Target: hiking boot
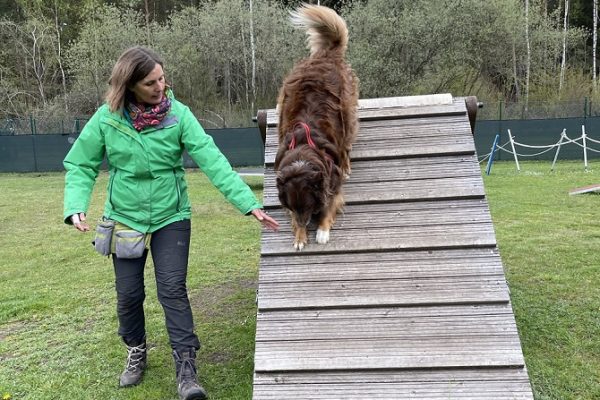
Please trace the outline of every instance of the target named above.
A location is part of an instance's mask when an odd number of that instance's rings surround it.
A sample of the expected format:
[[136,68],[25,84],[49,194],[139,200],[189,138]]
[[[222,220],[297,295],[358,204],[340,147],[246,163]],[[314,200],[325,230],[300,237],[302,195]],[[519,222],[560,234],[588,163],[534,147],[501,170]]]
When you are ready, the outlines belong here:
[[125,369],[121,375],[119,385],[123,387],[135,386],[141,382],[143,374],[147,364],[147,350],[146,343],[144,342],[137,346],[131,346],[127,345],[128,354]]
[[176,366],[176,373],[178,394],[181,400],[202,400],[207,399],[207,392],[197,383],[197,371],[195,363],[195,359],[196,355],[194,350],[190,349],[182,352],[172,351]]

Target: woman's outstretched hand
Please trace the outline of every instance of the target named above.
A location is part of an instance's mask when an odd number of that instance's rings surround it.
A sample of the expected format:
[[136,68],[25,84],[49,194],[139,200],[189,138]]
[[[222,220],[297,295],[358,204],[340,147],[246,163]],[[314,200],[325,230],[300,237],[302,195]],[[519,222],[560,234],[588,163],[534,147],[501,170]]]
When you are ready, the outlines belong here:
[[251,213],[264,227],[270,230],[274,231],[278,231],[279,227],[279,223],[273,218],[271,217],[265,212],[261,209],[254,209]]
[[85,213],[77,213],[79,214],[74,214],[71,216],[71,220],[75,228],[80,231],[83,232],[89,231],[90,229],[89,225],[87,224],[86,219]]

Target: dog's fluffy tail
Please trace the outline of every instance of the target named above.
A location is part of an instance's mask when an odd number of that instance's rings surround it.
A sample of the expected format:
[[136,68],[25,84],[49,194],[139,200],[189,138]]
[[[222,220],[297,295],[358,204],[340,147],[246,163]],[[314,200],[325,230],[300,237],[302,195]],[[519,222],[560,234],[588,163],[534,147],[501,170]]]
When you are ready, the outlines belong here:
[[296,10],[291,12],[291,20],[292,24],[305,30],[308,36],[308,46],[312,56],[323,50],[335,53],[341,57],[345,55],[348,42],[348,31],[345,21],[333,10],[324,6],[310,5],[306,4]]

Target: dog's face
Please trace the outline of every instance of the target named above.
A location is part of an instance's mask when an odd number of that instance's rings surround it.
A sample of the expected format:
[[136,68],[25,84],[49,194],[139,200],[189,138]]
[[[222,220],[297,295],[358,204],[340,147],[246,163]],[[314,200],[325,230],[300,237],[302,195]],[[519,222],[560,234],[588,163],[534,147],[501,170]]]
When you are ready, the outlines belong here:
[[278,172],[276,181],[280,201],[283,206],[295,214],[295,219],[299,226],[303,227],[309,224],[312,215],[318,213],[322,207],[322,198],[323,174],[316,165],[306,161],[295,161]]

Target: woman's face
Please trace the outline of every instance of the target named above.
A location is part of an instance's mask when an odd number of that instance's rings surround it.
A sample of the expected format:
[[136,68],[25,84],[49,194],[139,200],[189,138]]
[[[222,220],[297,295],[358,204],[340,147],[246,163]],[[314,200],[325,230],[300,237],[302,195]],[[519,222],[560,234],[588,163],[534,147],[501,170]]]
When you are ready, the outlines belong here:
[[145,77],[136,83],[131,90],[134,94],[137,102],[151,105],[155,105],[161,102],[165,87],[165,79],[163,70],[160,64],[157,63],[152,71]]

